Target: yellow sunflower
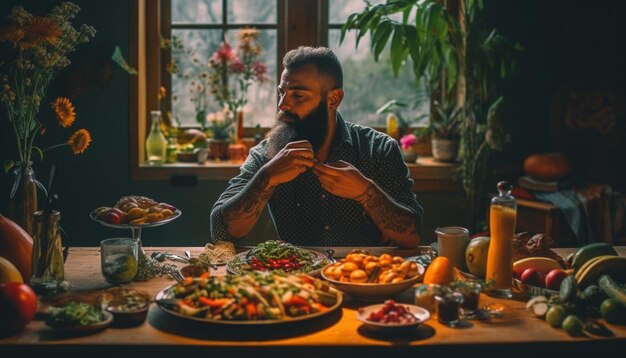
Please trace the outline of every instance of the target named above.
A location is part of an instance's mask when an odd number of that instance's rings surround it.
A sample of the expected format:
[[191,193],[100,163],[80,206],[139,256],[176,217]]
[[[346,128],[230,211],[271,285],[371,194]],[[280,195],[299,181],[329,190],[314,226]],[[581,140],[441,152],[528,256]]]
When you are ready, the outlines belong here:
[[68,98],[62,97],[58,97],[55,101],[51,103],[52,108],[61,127],[66,128],[70,126],[74,123],[76,117],[75,108]]
[[42,17],[33,17],[26,26],[26,36],[31,42],[36,43],[46,40],[51,43],[55,43],[58,37],[61,35],[62,31],[60,27],[49,19]]
[[74,154],[77,155],[84,152],[89,145],[92,140],[91,135],[86,129],[79,129],[70,136],[68,142]]

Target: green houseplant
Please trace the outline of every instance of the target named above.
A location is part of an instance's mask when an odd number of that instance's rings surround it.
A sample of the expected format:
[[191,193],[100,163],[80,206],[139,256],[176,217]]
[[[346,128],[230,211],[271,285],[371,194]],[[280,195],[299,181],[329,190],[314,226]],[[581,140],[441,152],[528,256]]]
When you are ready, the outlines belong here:
[[363,11],[350,15],[342,30],[342,38],[346,31],[357,31],[357,40],[369,33],[371,37],[371,51],[376,60],[385,48],[389,49],[392,68],[396,75],[403,64],[412,66],[416,79],[425,81],[429,90],[444,106],[436,107],[428,130],[434,134],[439,129],[459,129],[460,138],[460,176],[466,193],[468,208],[468,223],[473,229],[478,226],[478,215],[482,214],[481,203],[487,161],[491,151],[501,149],[507,137],[498,119],[499,110],[503,102],[502,95],[505,82],[515,70],[515,53],[518,49],[488,24],[483,0],[462,0],[450,1],[451,9],[447,9],[436,1],[428,0],[390,0],[385,3],[373,6],[368,4]]

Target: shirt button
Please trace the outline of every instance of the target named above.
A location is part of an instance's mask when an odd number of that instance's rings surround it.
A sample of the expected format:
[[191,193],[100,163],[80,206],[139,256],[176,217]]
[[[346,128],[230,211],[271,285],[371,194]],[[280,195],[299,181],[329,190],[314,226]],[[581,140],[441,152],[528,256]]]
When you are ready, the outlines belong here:
[[321,198],[325,198],[326,197],[325,194],[321,194]]
[[327,225],[323,228],[326,230],[329,230],[330,228],[331,227]]
[[296,206],[299,207],[301,206],[300,203],[297,203]]

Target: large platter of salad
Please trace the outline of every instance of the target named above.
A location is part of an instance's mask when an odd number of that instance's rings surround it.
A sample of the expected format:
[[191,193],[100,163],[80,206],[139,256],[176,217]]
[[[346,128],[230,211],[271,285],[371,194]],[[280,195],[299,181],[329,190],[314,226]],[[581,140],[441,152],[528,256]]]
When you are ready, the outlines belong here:
[[256,271],[242,275],[213,276],[206,278],[187,278],[182,282],[167,287],[156,295],[156,304],[166,313],[186,319],[211,323],[233,325],[278,324],[310,319],[331,313],[341,306],[342,294],[324,281],[305,274],[288,274]]
[[298,247],[284,241],[276,240],[269,240],[255,246],[250,250],[239,253],[227,263],[227,271],[232,274],[241,274],[254,271],[277,271],[291,273],[307,273],[311,275],[318,275],[321,269],[325,266],[334,262],[331,256],[317,251]]

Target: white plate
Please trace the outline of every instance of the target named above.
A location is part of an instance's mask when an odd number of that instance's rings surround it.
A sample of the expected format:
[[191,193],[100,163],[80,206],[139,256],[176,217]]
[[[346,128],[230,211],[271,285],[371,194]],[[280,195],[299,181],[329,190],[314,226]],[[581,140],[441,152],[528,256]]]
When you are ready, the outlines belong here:
[[396,305],[404,306],[406,309],[416,317],[416,321],[407,323],[386,323],[371,321],[367,319],[371,313],[381,310],[386,304],[377,304],[364,307],[358,310],[356,318],[370,328],[377,330],[400,330],[409,329],[412,327],[416,327],[430,318],[430,312],[427,310],[421,307],[413,305],[396,303]]

